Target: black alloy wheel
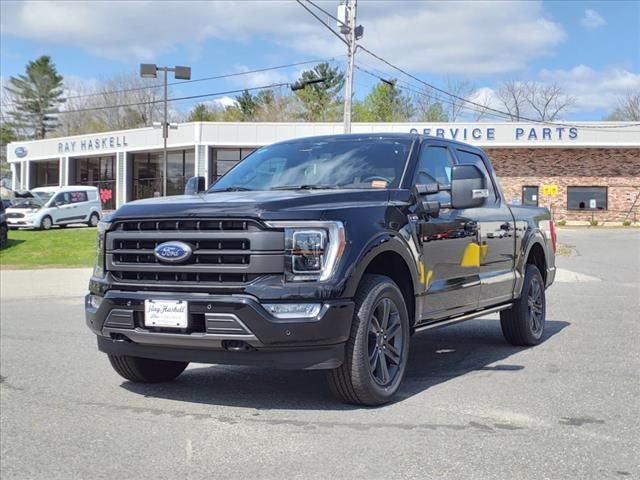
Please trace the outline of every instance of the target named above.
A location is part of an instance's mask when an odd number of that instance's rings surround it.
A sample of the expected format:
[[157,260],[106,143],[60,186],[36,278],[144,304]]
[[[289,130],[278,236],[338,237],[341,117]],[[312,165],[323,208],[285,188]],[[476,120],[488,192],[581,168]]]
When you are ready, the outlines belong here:
[[379,300],[374,308],[370,318],[368,345],[370,371],[375,381],[381,386],[385,387],[392,383],[400,370],[401,362],[403,358],[402,325],[398,308],[391,298],[384,297]]

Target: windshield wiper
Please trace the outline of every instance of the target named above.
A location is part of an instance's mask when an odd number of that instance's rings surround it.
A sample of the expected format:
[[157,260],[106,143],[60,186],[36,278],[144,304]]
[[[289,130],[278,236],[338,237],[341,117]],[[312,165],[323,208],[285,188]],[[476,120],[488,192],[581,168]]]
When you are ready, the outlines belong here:
[[301,185],[286,185],[278,186],[270,188],[270,190],[304,190],[325,189],[335,189],[340,187],[333,185],[311,184],[303,184]]
[[255,189],[253,189],[244,187],[236,186],[232,186],[224,188],[211,190],[210,190],[206,193],[230,192],[252,191]]

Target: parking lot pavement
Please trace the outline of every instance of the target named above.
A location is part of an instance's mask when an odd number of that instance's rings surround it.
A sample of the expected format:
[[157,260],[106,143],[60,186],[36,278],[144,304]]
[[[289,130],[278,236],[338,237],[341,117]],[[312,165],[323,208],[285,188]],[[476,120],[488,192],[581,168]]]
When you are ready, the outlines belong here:
[[410,367],[397,402],[377,409],[355,408],[337,403],[328,393],[322,372],[285,372],[254,368],[193,365],[175,383],[147,386],[126,383],[111,370],[105,356],[96,351],[94,338],[84,326],[82,300],[78,293],[55,297],[3,297],[1,307],[0,409],[1,478],[69,479],[74,478],[307,478],[602,479],[640,478],[640,363],[638,311],[640,294],[640,233],[626,230],[559,230],[559,240],[575,247],[575,255],[558,259],[564,275],[548,292],[548,320],[545,343],[531,349],[513,348],[504,342],[495,316],[416,336],[412,341]]

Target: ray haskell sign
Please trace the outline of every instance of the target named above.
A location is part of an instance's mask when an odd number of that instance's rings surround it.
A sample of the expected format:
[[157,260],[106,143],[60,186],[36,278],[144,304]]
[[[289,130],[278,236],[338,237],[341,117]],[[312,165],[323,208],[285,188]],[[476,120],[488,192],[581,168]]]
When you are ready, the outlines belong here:
[[99,136],[83,139],[58,142],[58,153],[68,153],[94,151],[110,150],[129,146],[128,145],[125,135],[116,135],[114,136]]

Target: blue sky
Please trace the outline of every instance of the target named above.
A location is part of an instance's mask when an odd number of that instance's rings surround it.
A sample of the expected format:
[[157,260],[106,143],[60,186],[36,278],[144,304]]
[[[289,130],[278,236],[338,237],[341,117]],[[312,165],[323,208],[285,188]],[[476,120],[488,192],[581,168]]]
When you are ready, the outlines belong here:
[[[375,1],[359,0],[358,21],[365,26],[363,45],[418,77],[445,89],[450,81],[467,80],[475,87],[474,100],[483,95],[495,106],[493,92],[499,81],[516,80],[559,84],[576,99],[572,111],[565,116],[572,120],[599,120],[612,110],[621,94],[640,91],[640,1],[577,2],[573,1],[529,2],[467,2]],[[98,80],[118,74],[137,71],[139,62],[192,65],[193,79],[306,60],[327,59],[344,66],[344,45],[292,0],[277,1],[157,2],[133,1],[22,2],[5,0],[1,2],[0,76],[4,80],[23,71],[25,63],[44,53],[50,55],[70,85],[93,85]],[[173,88],[173,96],[205,94],[291,81],[306,67],[301,66],[230,79],[184,84]],[[389,77],[397,77],[417,85],[360,51],[355,63]],[[356,97],[361,98],[377,80],[357,71],[355,82]],[[320,1],[319,5],[334,14],[338,1]],[[184,102],[175,107],[188,110],[190,103]]]

